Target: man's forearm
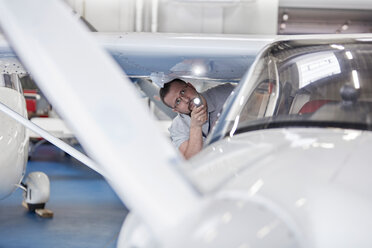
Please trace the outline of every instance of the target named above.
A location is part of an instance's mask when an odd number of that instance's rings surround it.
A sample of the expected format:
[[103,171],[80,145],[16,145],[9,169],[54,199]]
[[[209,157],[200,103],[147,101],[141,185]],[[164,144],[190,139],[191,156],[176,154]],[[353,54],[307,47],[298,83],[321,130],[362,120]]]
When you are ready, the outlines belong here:
[[189,139],[186,144],[184,151],[183,151],[180,149],[186,159],[188,159],[190,158],[202,150],[203,146],[202,127],[190,127],[190,130]]

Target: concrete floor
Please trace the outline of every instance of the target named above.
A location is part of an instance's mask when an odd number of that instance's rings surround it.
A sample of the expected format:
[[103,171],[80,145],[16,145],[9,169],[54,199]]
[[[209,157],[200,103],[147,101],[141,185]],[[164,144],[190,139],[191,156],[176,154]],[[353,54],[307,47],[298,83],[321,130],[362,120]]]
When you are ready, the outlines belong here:
[[69,156],[65,156],[62,152],[53,146],[47,144],[39,147],[32,158],[28,163],[27,173],[34,171],[42,171],[48,175],[51,183],[51,195],[46,207],[54,212],[54,217],[50,219],[44,219],[32,213],[27,212],[22,206],[22,192],[19,188],[9,197],[0,202],[0,248],[45,247],[116,247],[117,237],[124,219],[128,211],[104,179],[98,174]]

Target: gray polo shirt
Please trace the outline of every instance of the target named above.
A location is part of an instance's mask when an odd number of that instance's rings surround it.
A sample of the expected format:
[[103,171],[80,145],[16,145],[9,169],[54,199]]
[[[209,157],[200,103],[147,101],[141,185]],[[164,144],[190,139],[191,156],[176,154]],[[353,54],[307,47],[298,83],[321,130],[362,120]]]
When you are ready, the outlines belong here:
[[[206,123],[202,126],[203,134],[203,139],[204,141],[209,132],[211,128],[209,126],[213,127],[221,112],[224,104],[226,100],[231,93],[234,88],[233,84],[222,84],[215,87],[209,89],[202,93],[201,94],[206,100],[208,108],[208,119]],[[189,115],[182,114],[178,114],[173,120],[172,124],[169,129],[171,139],[173,144],[178,148],[181,144],[189,139],[189,135],[190,123],[191,119]]]

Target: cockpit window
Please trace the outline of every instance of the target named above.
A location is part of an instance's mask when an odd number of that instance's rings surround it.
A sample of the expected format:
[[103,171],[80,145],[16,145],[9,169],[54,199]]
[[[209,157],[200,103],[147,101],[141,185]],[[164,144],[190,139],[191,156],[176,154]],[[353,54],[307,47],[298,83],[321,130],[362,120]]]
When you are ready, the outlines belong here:
[[356,41],[346,40],[329,44],[307,45],[311,43],[297,41],[277,42],[262,53],[256,64],[246,76],[237,94],[228,107],[229,113],[223,113],[220,121],[211,136],[210,143],[226,136],[232,136],[236,134],[257,129],[296,126],[319,126],[349,128],[367,130],[372,130],[372,45],[370,41]]
[[248,99],[247,103],[244,106],[241,113],[241,121],[246,121],[253,120],[264,117],[271,114],[273,110],[269,103],[270,103],[270,98],[275,98],[276,87],[275,83],[269,80],[260,83],[257,87],[252,93]]
[[18,75],[14,73],[15,74],[0,74],[0,87],[4,87],[8,88],[13,89],[19,92],[22,92],[22,87],[21,87]]

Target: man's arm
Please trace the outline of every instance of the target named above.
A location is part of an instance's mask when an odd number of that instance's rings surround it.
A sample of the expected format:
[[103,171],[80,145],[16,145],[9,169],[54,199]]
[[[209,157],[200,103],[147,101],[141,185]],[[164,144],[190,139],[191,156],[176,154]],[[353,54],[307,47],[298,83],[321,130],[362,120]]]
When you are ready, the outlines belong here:
[[181,144],[179,148],[180,151],[187,160],[202,150],[203,146],[203,140],[201,130],[201,128],[190,128],[190,135],[189,140],[186,141]]
[[202,126],[206,122],[208,117],[207,110],[206,106],[203,105],[199,107],[195,107],[191,113],[191,120],[190,125],[189,140],[186,141],[181,144],[179,148],[180,151],[187,160],[202,150],[203,146]]

